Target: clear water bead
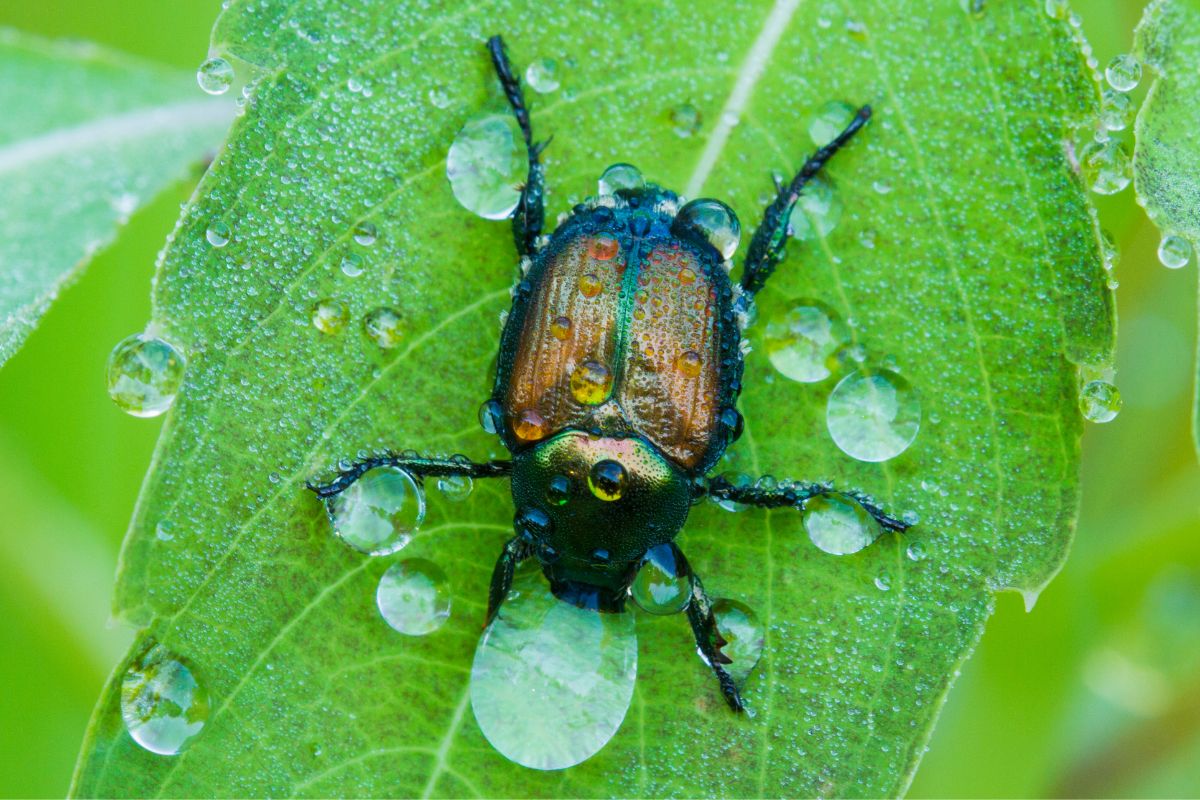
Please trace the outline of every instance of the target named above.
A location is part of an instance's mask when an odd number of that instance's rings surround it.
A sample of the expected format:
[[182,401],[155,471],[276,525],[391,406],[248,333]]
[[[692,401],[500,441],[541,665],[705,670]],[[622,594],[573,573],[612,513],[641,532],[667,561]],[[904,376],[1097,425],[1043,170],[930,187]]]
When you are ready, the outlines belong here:
[[427,635],[441,628],[450,616],[451,597],[445,573],[435,563],[422,559],[410,559],[391,565],[381,578],[376,593],[376,603],[381,615],[390,627],[402,634],[413,636]]
[[162,645],[154,643],[129,666],[122,679],[120,702],[121,715],[127,730],[135,742],[150,752],[162,755],[174,755],[182,751],[204,726],[210,711],[208,692],[197,680],[191,666],[183,659]]
[[376,225],[368,221],[364,221],[357,224],[353,231],[353,237],[356,243],[362,246],[368,247],[373,245],[377,239],[378,234]]
[[699,110],[690,103],[684,103],[672,108],[669,113],[673,131],[681,138],[690,138],[698,133],[702,124],[702,116]]
[[1103,195],[1115,194],[1126,188],[1131,180],[1130,161],[1123,144],[1114,138],[1103,142],[1092,141],[1084,145],[1080,151],[1080,163],[1084,177],[1093,192]]
[[198,84],[202,90],[211,95],[220,95],[226,93],[232,85],[234,77],[234,71],[232,65],[222,57],[214,57],[206,60],[199,66],[196,75]]
[[349,320],[349,310],[345,303],[332,298],[325,298],[313,305],[311,312],[311,321],[314,327],[322,333],[329,335],[335,335],[344,330]]
[[408,472],[398,467],[384,466],[368,470],[346,489],[326,501],[327,509],[335,534],[354,549],[372,556],[387,555],[398,551],[407,545],[424,520],[426,505],[423,491]]
[[613,195],[622,190],[638,190],[644,188],[645,180],[641,172],[635,166],[625,163],[617,163],[606,168],[599,178],[598,185],[599,194],[603,196]]
[[210,224],[205,233],[207,242],[215,248],[222,248],[228,244],[231,238],[232,234],[231,230],[225,222],[217,220]]
[[857,111],[855,107],[843,101],[836,100],[827,102],[818,109],[808,123],[808,132],[813,144],[819,147],[823,147],[837,137],[851,122]]
[[1102,93],[1100,116],[1100,122],[1107,131],[1120,131],[1126,128],[1132,112],[1132,101],[1127,94],[1116,91],[1107,87]]
[[1079,404],[1082,415],[1088,420],[1095,423],[1107,423],[1116,418],[1122,406],[1122,401],[1119,390],[1111,383],[1103,380],[1093,380],[1084,385],[1079,394]]
[[681,575],[680,565],[676,563],[673,547],[664,544],[650,548],[630,587],[630,596],[639,607],[651,614],[666,615],[678,613],[688,605],[691,597],[691,581],[686,575]]
[[811,180],[790,213],[788,225],[792,237],[799,242],[827,236],[835,229],[841,218],[843,208],[841,199],[835,192],[831,184],[820,175]]
[[107,379],[108,393],[117,406],[131,415],[139,417],[153,417],[164,413],[174,402],[185,373],[185,360],[181,351],[162,339],[144,334],[135,334],[119,342],[110,355],[107,366]]
[[450,502],[461,502],[469,497],[474,487],[473,479],[467,475],[450,475],[438,477],[436,484],[439,491]]
[[853,498],[835,492],[827,492],[811,498],[804,504],[802,515],[803,526],[811,541],[821,550],[832,555],[846,555],[858,552],[875,541],[881,532],[878,522]]
[[719,200],[704,198],[700,198],[689,202],[680,209],[672,224],[672,232],[679,236],[688,231],[698,234],[716,249],[723,259],[728,260],[734,255],[740,242],[741,230],[739,221],[731,208]]
[[1142,73],[1142,66],[1136,57],[1129,54],[1121,54],[1113,58],[1105,68],[1105,77],[1110,86],[1118,92],[1130,92],[1137,86],[1141,79]]
[[519,201],[521,185],[525,178],[526,152],[519,130],[509,115],[495,114],[468,121],[458,133],[452,143],[447,156],[447,176],[456,199],[463,207],[484,218],[497,220],[509,217]]
[[386,307],[380,307],[371,311],[363,318],[363,325],[364,331],[373,342],[382,349],[392,349],[399,345],[403,337],[402,319],[396,310]]
[[896,457],[910,446],[919,432],[921,420],[921,407],[917,393],[902,376],[890,370],[863,370],[853,372],[838,383],[828,399],[826,415],[827,428],[836,445],[848,455],[861,461],[878,462]]
[[525,767],[542,770],[562,770],[585,761],[606,745],[617,732],[630,705],[637,673],[637,644],[633,613],[610,614],[581,609],[555,598],[538,571],[521,571],[505,603],[478,643],[472,667],[469,692],[474,715],[486,739],[506,758]]
[[1169,269],[1180,269],[1188,264],[1192,256],[1193,250],[1192,246],[1188,240],[1180,236],[1169,234],[1163,236],[1157,250],[1158,260]]
[[526,83],[535,91],[542,94],[553,92],[559,88],[560,84],[558,77],[558,66],[555,60],[547,58],[542,58],[532,61],[528,66],[525,73]]
[[739,687],[744,684],[761,658],[765,637],[765,630],[756,613],[743,602],[721,597],[715,601],[712,608],[718,632],[726,643],[721,649],[721,653],[731,660],[724,667]]
[[768,357],[774,368],[789,379],[803,383],[820,382],[831,375],[831,366],[838,352],[849,339],[849,329],[832,308],[817,300],[800,299],[786,310],[767,321],[765,333],[765,345]]

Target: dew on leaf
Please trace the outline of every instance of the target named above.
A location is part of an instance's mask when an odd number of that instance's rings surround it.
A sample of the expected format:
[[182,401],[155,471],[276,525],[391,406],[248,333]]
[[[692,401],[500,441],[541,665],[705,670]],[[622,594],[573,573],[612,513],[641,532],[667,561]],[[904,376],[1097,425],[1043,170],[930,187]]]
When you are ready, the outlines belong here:
[[398,312],[388,307],[379,307],[369,312],[364,318],[363,323],[364,331],[371,340],[382,349],[391,349],[396,347],[402,339],[402,320]]
[[645,180],[641,172],[635,166],[625,163],[617,163],[606,168],[599,178],[598,185],[598,191],[601,196],[612,195],[621,190],[636,190],[645,187]]
[[799,241],[806,241],[818,237],[825,237],[832,232],[840,220],[842,212],[842,202],[829,182],[819,175],[811,180],[795,205],[789,217],[789,227],[793,238]]
[[849,339],[849,329],[833,309],[818,300],[802,299],[793,302],[789,308],[771,318],[767,323],[765,331],[765,348],[771,364],[784,376],[797,382],[808,383],[821,381],[830,376],[832,364],[837,353]]
[[1103,142],[1090,141],[1080,149],[1080,163],[1084,176],[1093,192],[1103,195],[1115,194],[1127,187],[1131,180],[1130,161],[1123,144],[1113,138]]
[[225,222],[217,220],[211,223],[206,231],[206,239],[210,245],[216,248],[221,248],[227,245],[231,238],[232,233],[230,228]]
[[1170,269],[1179,269],[1187,265],[1191,258],[1193,249],[1189,241],[1183,237],[1171,234],[1163,235],[1157,250],[1158,259],[1164,266]]
[[357,277],[363,273],[364,269],[363,257],[356,253],[348,253],[343,256],[340,265],[341,270],[347,277]]
[[1128,95],[1107,87],[1102,93],[1102,98],[1100,114],[1100,123],[1109,131],[1120,131],[1126,129],[1132,110],[1132,102]]
[[472,666],[469,691],[472,708],[482,733],[496,750],[510,760],[525,767],[542,770],[564,769],[587,760],[607,744],[618,730],[631,703],[637,670],[637,644],[633,613],[610,614],[581,609],[555,598],[538,572],[521,571],[511,593],[479,641]]
[[859,502],[850,497],[834,492],[827,492],[808,499],[804,505],[802,515],[803,526],[811,541],[821,550],[832,555],[848,555],[859,551],[871,544],[879,537],[881,530],[878,523]]
[[1130,92],[1137,86],[1141,79],[1142,71],[1142,65],[1135,56],[1128,54],[1122,54],[1114,57],[1105,68],[1105,77],[1110,86],[1118,92]]
[[906,549],[906,555],[908,559],[914,562],[922,561],[926,556],[925,547],[919,542],[912,542]]
[[539,93],[544,94],[553,92],[559,88],[560,84],[558,76],[558,66],[555,60],[547,58],[541,58],[530,62],[525,73],[525,79],[530,88]]
[[448,107],[450,103],[450,97],[444,86],[435,86],[429,90],[428,95],[429,102],[437,109],[444,109]]
[[312,307],[311,316],[311,321],[314,327],[323,334],[335,335],[344,330],[349,320],[349,310],[346,304],[341,301],[331,298],[326,298],[319,301]]
[[183,659],[160,644],[154,643],[129,666],[122,679],[120,702],[121,714],[126,728],[134,741],[150,752],[162,755],[174,755],[182,751],[204,726],[209,714],[209,698],[207,690],[198,682],[191,666]]
[[451,598],[447,578],[443,570],[432,562],[424,559],[408,559],[391,565],[380,579],[376,594],[376,603],[381,615],[390,627],[400,633],[412,636],[427,635],[441,628],[450,616]]
[[234,71],[232,65],[222,57],[214,57],[206,60],[199,66],[196,74],[197,82],[202,90],[211,95],[221,95],[228,91],[234,80]]
[[1120,392],[1112,383],[1102,380],[1094,380],[1085,384],[1080,391],[1079,398],[1079,405],[1082,415],[1088,420],[1095,423],[1106,423],[1115,419],[1121,409],[1122,403]]
[[388,555],[401,549],[408,543],[423,521],[425,514],[424,492],[408,472],[396,466],[383,466],[368,470],[346,489],[326,501],[327,509],[335,534],[354,549],[372,556]]
[[521,185],[525,179],[526,163],[525,147],[516,124],[509,115],[494,114],[471,120],[458,132],[447,154],[446,173],[455,198],[466,209],[484,218],[497,220],[509,217],[519,201]]
[[876,588],[882,591],[888,591],[891,587],[891,575],[886,571],[882,571],[876,575],[873,582]]
[[918,435],[921,419],[921,408],[917,393],[902,376],[890,370],[864,370],[849,374],[839,382],[828,399],[826,414],[827,427],[836,445],[848,455],[861,461],[878,462],[893,458],[906,450]]
[[353,232],[353,237],[356,243],[363,246],[370,246],[374,244],[377,238],[377,230],[376,225],[368,221],[363,221],[356,225]]
[[665,615],[678,613],[688,605],[691,597],[691,583],[689,577],[681,573],[680,565],[676,563],[675,550],[669,545],[664,544],[649,548],[630,588],[630,596],[638,607],[652,614]]
[[855,107],[841,100],[834,100],[825,103],[813,114],[808,123],[807,129],[812,143],[818,147],[822,147],[834,140],[846,127],[854,117],[856,113]]
[[153,417],[164,413],[173,403],[183,379],[185,368],[185,360],[182,352],[163,339],[143,334],[135,334],[119,342],[109,356],[107,367],[107,384],[110,397],[124,411],[136,417]]
[[1066,20],[1070,12],[1068,0],[1045,0],[1043,8],[1046,14],[1053,19]]
[[765,638],[765,630],[756,613],[746,603],[726,598],[714,600],[712,608],[718,632],[726,643],[721,649],[721,653],[731,661],[724,668],[739,686],[745,683],[761,657]]
[[702,124],[702,117],[700,111],[690,103],[683,103],[671,108],[669,115],[674,133],[681,138],[691,138],[699,132]]

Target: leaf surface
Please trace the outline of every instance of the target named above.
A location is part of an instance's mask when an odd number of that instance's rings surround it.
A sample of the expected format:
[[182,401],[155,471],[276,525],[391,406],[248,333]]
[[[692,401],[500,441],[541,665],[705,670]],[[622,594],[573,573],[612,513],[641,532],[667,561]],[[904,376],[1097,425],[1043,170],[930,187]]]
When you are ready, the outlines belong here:
[[232,104],[202,97],[193,77],[85,44],[54,42],[9,30],[0,30],[0,106],[7,110],[0,119],[0,365],[14,353],[59,292],[113,236],[129,216],[219,143],[230,122]]
[[[1078,492],[1077,363],[1105,361],[1113,345],[1113,315],[1090,209],[1064,154],[1073,129],[1096,116],[1098,95],[1067,24],[1043,15],[1040,2],[987,3],[982,14],[912,3],[621,3],[553,8],[517,2],[440,4],[435,13],[410,4],[313,0],[285,3],[232,1],[216,26],[215,46],[261,68],[257,92],[178,227],[157,281],[155,321],[189,353],[187,381],[169,418],[125,546],[116,610],[194,665],[213,698],[207,726],[182,755],[164,758],[139,749],[121,727],[119,666],[98,705],[75,778],[74,795],[709,796],[897,795],[907,786],[957,668],[978,640],[998,589],[1035,594],[1060,568],[1073,532]],[[751,230],[771,192],[771,172],[795,170],[810,150],[809,119],[831,99],[875,105],[872,125],[828,171],[841,217],[827,234],[796,244],[760,299],[760,321],[774,318],[800,297],[820,298],[853,324],[854,341],[875,361],[891,357],[922,396],[923,427],[909,451],[883,464],[860,463],[837,450],[825,429],[824,405],[835,380],[799,385],[774,372],[764,354],[762,322],[752,330],[743,408],[749,427],[722,468],[859,487],[922,521],[906,537],[888,536],[854,556],[829,557],[807,541],[796,512],[730,512],[697,506],[679,541],[712,595],[747,602],[767,625],[764,658],[745,688],[754,717],[736,718],[726,709],[681,617],[638,618],[640,672],[632,706],[618,735],[594,758],[565,772],[537,773],[509,763],[491,748],[474,721],[466,688],[492,566],[512,525],[507,484],[482,482],[466,503],[452,504],[433,490],[424,529],[399,557],[431,558],[449,573],[454,611],[442,631],[416,639],[391,632],[374,607],[375,584],[393,558],[367,559],[336,541],[304,481],[372,447],[502,455],[476,424],[516,267],[508,225],[475,217],[456,204],[445,176],[446,149],[472,114],[503,107],[482,42],[502,31],[519,66],[544,56],[559,62],[562,88],[530,97],[539,137],[549,136],[550,219],[590,193],[605,165],[629,160],[662,185],[727,200]],[[406,329],[400,347],[381,351],[362,333],[362,317],[383,304],[399,310]],[[314,302],[331,296],[348,304],[352,321],[339,336],[320,334],[309,321]],[[703,116],[699,132],[681,138],[669,112],[688,102]],[[218,219],[234,232],[226,248],[210,248],[203,231]],[[357,245],[352,231],[367,220],[379,230],[375,245]],[[362,258],[363,274],[349,278],[339,267],[350,253]],[[163,519],[178,533],[168,542],[154,536]]]

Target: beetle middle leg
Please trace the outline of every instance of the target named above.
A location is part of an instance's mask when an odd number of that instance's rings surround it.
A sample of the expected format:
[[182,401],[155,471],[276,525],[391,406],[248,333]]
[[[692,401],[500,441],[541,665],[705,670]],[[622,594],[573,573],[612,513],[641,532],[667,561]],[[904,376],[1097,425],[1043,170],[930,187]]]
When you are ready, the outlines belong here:
[[869,496],[857,490],[836,490],[830,483],[786,482],[773,489],[758,488],[754,485],[736,486],[723,477],[719,476],[711,479],[706,493],[715,498],[765,508],[793,507],[801,510],[806,501],[820,494],[829,493],[841,494],[856,501],[886,530],[901,533],[910,528],[910,524],[889,515]]
[[492,622],[506,598],[511,588],[516,567],[533,554],[532,545],[518,535],[506,542],[493,570],[489,589],[487,613],[485,627]]
[[424,457],[416,455],[403,455],[391,454],[361,460],[344,470],[333,480],[324,484],[308,483],[308,487],[321,499],[326,499],[338,494],[348,488],[366,472],[377,467],[391,466],[400,468],[418,478],[431,477],[462,476],[473,478],[485,478],[508,477],[511,472],[511,462],[506,460],[495,460],[481,463],[473,462],[462,456],[446,457]]
[[752,237],[743,269],[741,284],[743,291],[751,297],[761,289],[783,257],[785,247],[789,237],[788,228],[791,213],[804,187],[821,169],[832,156],[840,149],[864,126],[871,116],[871,107],[863,106],[843,131],[834,139],[809,157],[790,183],[779,185],[776,197],[766,209],[762,221]]
[[540,162],[540,155],[549,141],[534,144],[530,119],[520,82],[508,58],[502,38],[498,35],[490,38],[487,44],[496,72],[523,136],[528,154],[528,174],[517,205],[512,215],[514,242],[520,256],[531,256],[538,250],[537,243],[544,225],[544,204],[545,174],[544,167]]

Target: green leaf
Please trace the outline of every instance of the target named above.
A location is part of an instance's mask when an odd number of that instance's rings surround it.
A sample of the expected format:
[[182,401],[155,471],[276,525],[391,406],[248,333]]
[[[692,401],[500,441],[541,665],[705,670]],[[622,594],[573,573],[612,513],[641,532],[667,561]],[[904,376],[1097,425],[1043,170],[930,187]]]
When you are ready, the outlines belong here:
[[54,42],[0,28],[0,106],[8,110],[0,121],[0,296],[0,365],[17,350],[61,289],[74,279],[94,254],[113,239],[116,230],[138,208],[179,177],[209,149],[218,144],[230,120],[230,103],[200,98],[194,77],[85,44]]
[[[661,3],[555,7],[531,3],[414,5],[340,0],[270,3],[233,0],[215,28],[214,46],[262,69],[250,108],[184,214],[157,280],[155,322],[189,354],[186,383],[169,418],[125,546],[116,610],[193,665],[212,698],[207,725],[180,756],[160,757],[138,748],[121,726],[119,667],[100,701],[78,765],[74,795],[708,796],[897,795],[907,786],[958,666],[971,652],[1000,589],[1033,597],[1061,566],[1072,535],[1078,496],[1077,364],[1110,358],[1115,324],[1090,208],[1064,154],[1074,129],[1096,118],[1099,96],[1068,25],[1043,14],[1041,2],[986,3],[978,15],[944,4]],[[303,482],[363,448],[390,447],[489,456],[499,445],[475,426],[516,266],[508,225],[477,218],[456,204],[445,177],[445,154],[459,126],[482,109],[503,109],[482,41],[502,31],[518,65],[545,56],[559,61],[562,88],[530,97],[538,136],[549,137],[550,219],[590,193],[606,164],[630,160],[663,186],[727,199],[750,229],[771,192],[771,171],[794,171],[812,148],[807,122],[830,99],[873,103],[875,120],[828,172],[842,216],[829,235],[796,244],[761,298],[760,318],[781,314],[795,297],[820,297],[846,319],[871,360],[891,356],[922,395],[923,429],[908,452],[879,465],[842,455],[826,433],[823,408],[834,381],[799,385],[776,374],[764,355],[762,322],[752,330],[743,407],[749,427],[724,468],[794,478],[832,478],[922,519],[907,536],[888,536],[854,556],[832,557],[811,546],[794,511],[731,513],[698,506],[679,540],[712,595],[747,602],[768,625],[763,660],[745,687],[753,718],[730,714],[681,617],[638,618],[640,672],[632,706],[618,735],[594,758],[562,773],[533,772],[508,762],[490,747],[474,721],[466,689],[492,565],[512,529],[507,484],[483,482],[466,503],[452,504],[432,490],[424,529],[401,554],[435,560],[450,576],[454,613],[438,633],[416,639],[391,632],[374,609],[375,584],[393,558],[367,559],[338,542]],[[406,326],[400,347],[381,351],[362,333],[361,318],[380,304],[398,309]],[[331,296],[348,304],[353,322],[338,336],[323,335],[309,323],[313,302]],[[668,112],[689,102],[703,115],[698,134],[681,139]],[[234,232],[227,247],[210,248],[203,231],[219,219]],[[351,235],[360,220],[377,225],[378,242],[363,248]],[[349,253],[362,257],[364,273],[351,279],[338,266]],[[154,536],[164,519],[178,532],[169,542]]]
[[[1200,252],[1200,5],[1190,0],[1156,0],[1147,6],[1135,36],[1135,54],[1154,72],[1154,79],[1135,123],[1134,184],[1140,201],[1151,218],[1164,234],[1182,237],[1191,244],[1191,263],[1196,263]],[[1193,433],[1198,453],[1200,449],[1200,392],[1198,388],[1194,408]],[[1200,388],[1200,365],[1198,361],[1196,385]]]

